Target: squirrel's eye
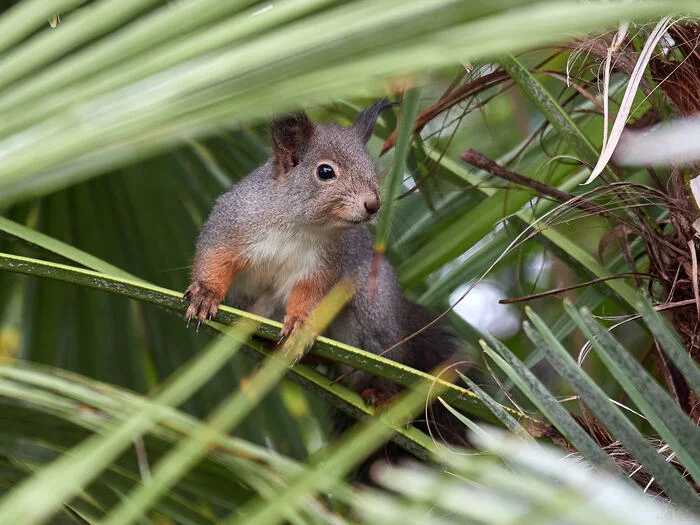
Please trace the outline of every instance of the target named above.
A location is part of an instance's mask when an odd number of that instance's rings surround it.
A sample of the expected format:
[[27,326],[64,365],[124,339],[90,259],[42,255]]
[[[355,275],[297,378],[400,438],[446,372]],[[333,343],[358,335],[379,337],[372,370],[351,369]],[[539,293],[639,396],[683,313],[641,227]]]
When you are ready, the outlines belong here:
[[324,181],[333,179],[336,175],[333,168],[326,164],[322,164],[317,167],[317,175],[319,179]]

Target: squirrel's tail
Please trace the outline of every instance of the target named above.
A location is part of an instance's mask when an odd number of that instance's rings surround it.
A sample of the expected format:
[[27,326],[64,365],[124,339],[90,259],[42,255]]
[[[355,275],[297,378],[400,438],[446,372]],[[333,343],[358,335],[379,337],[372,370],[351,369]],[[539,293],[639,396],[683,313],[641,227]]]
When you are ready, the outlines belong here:
[[[434,323],[435,315],[425,308],[414,303],[408,303],[409,315],[407,319],[407,327],[415,336],[405,343],[409,345],[407,349],[407,365],[427,373],[441,376],[449,368],[466,374],[471,367],[461,341],[453,331],[438,323]],[[444,443],[463,446],[467,445],[465,425],[437,401],[427,407],[414,424],[435,439]]]
[[[390,359],[427,373],[440,374],[441,368],[454,367],[464,374],[470,367],[462,344],[455,333],[437,323],[430,324],[435,320],[435,315],[426,308],[405,300],[402,310],[401,322],[403,337],[415,335],[385,356]],[[413,424],[436,440],[445,444],[463,446],[468,445],[465,425],[438,402],[434,402],[414,419]],[[369,482],[369,467],[377,461],[394,463],[412,455],[392,441],[384,445],[371,456],[357,469],[356,476],[360,481]],[[398,392],[400,387],[385,379],[371,378],[371,389],[392,393]],[[334,424],[334,433],[338,436],[354,424],[354,419],[340,412]],[[352,387],[356,389],[360,382],[356,378]],[[368,373],[359,371],[354,373],[364,375]]]

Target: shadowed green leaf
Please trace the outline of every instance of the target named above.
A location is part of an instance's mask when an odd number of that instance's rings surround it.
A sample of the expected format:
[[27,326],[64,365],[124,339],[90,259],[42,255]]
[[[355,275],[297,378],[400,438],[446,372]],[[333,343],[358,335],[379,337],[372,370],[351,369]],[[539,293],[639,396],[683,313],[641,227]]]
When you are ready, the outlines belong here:
[[692,420],[688,418],[679,405],[660,387],[656,381],[628,352],[613,336],[595,321],[587,309],[580,309],[580,315],[570,303],[564,302],[568,312],[590,341],[593,347],[628,395],[646,417],[663,440],[667,442],[694,479],[700,479],[700,430]]
[[554,336],[543,321],[528,307],[526,311],[536,330],[525,322],[524,327],[529,338],[536,346],[545,350],[548,360],[557,371],[573,388],[614,437],[619,440],[629,453],[639,461],[678,504],[697,511],[700,507],[700,501],[694,491],[681,475],[651,444],[630,422],[610,400],[600,387],[582,370]]
[[161,405],[176,406],[186,399],[203,384],[233,355],[254,330],[255,325],[247,320],[233,328],[198,359],[176,375],[154,399],[159,404],[151,406],[125,421],[118,422],[103,436],[95,435],[84,442],[69,456],[63,456],[22,485],[0,503],[0,520],[15,523],[38,521],[50,516],[65,499],[74,495],[96,476],[131,443],[134,438],[147,431],[155,422]]
[[[69,266],[5,254],[0,254],[0,269],[60,280],[121,295],[160,306],[178,312],[184,312],[187,305],[179,293],[160,287],[140,282],[131,281]],[[316,341],[310,350],[316,354],[355,367],[396,382],[405,386],[419,384],[426,379],[434,379],[430,375],[379,356],[321,336]],[[497,421],[474,394],[462,388],[439,379],[437,384],[444,385],[446,389],[443,395],[446,401],[467,412],[490,421]],[[240,318],[245,318],[259,324],[255,335],[272,340],[278,340],[281,324],[230,307],[222,306],[217,314],[216,319],[230,324]]]
[[422,91],[418,88],[411,88],[406,93],[400,111],[398,122],[398,134],[391,167],[388,174],[382,182],[383,196],[384,203],[379,214],[375,236],[375,251],[381,255],[385,253],[396,209],[397,198],[406,170],[409,148]]
[[481,341],[482,348],[507,375],[513,382],[554,426],[572,443],[591,464],[598,468],[612,472],[619,472],[618,468],[609,457],[562,406],[559,402],[521,361],[508,350],[504,345],[494,338],[489,337],[489,342],[496,350],[492,349],[486,342]]
[[465,383],[486,405],[506,428],[510,431],[519,436],[526,439],[533,439],[530,435],[511,414],[503,409],[502,405],[498,403],[492,398],[473,381],[458,371],[458,374]]
[[667,322],[651,305],[647,299],[636,303],[637,310],[643,313],[644,320],[652,333],[667,354],[687,381],[696,394],[700,393],[700,368],[688,354],[688,351],[680,342],[677,335]]

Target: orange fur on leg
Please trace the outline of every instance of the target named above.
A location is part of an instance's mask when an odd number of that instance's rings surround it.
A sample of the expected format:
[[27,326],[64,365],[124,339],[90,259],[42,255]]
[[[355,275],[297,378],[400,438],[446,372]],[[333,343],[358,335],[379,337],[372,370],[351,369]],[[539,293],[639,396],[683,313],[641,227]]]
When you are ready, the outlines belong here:
[[228,289],[231,285],[235,275],[241,272],[247,265],[245,258],[240,254],[225,248],[214,249],[201,253],[197,253],[193,268],[193,281],[184,294],[184,298],[191,301],[185,315],[187,322],[196,317],[200,325],[205,319],[213,319]]
[[335,282],[335,273],[328,270],[323,270],[306,279],[297,282],[292,289],[287,303],[286,310],[283,326],[280,336],[283,337],[292,332],[303,324],[307,322],[312,312],[330,290]]

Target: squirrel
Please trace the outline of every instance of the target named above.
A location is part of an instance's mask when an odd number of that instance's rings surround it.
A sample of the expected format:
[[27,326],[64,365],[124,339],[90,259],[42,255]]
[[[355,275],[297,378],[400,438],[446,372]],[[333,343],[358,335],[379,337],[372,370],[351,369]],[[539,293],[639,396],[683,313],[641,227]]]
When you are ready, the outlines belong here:
[[[373,250],[372,236],[365,224],[377,215],[381,201],[374,163],[366,147],[380,113],[394,104],[382,99],[360,113],[351,127],[315,123],[303,112],[276,119],[271,124],[272,154],[270,159],[219,197],[199,235],[192,273],[192,282],[183,297],[190,301],[185,320],[197,319],[199,323],[214,317],[230,286],[233,305],[264,317],[283,316],[282,337],[289,335],[307,321],[313,309],[340,278],[351,278],[355,288],[353,297],[328,328],[330,337],[378,355],[429,324],[435,319],[429,311],[405,298],[391,265],[384,257],[380,262],[373,291],[371,285]],[[389,358],[428,373],[442,363],[458,358],[463,347],[455,334],[436,324],[431,325],[385,355]],[[341,365],[342,384],[360,393],[368,404],[383,405],[399,392],[400,387],[385,379]]]

